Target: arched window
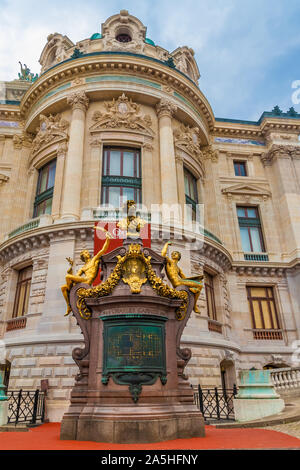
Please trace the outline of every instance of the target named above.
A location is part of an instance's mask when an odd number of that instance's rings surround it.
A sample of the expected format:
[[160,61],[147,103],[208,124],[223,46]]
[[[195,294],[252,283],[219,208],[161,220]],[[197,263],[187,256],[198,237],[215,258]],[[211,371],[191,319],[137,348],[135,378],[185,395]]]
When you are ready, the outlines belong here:
[[55,178],[56,164],[56,159],[50,162],[42,167],[39,171],[39,175],[38,179],[37,190],[34,205],[34,212],[33,216],[37,217],[43,214],[51,214],[52,206],[53,194]]
[[196,221],[197,217],[197,206],[198,202],[197,183],[197,179],[184,167],[184,177],[185,193],[186,213],[188,220]]

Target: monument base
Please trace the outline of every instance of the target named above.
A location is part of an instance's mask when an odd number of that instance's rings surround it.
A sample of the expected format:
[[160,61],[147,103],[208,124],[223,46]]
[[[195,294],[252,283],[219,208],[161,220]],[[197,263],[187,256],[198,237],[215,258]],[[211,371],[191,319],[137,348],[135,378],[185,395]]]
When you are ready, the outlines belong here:
[[284,409],[285,405],[283,400],[279,398],[268,398],[264,399],[260,398],[252,398],[247,399],[234,399],[234,403],[235,417],[236,421],[241,422],[245,422],[260,419],[280,413]]
[[73,440],[103,442],[124,444],[145,443],[152,443],[169,440],[182,439],[205,436],[204,423],[203,416],[198,412],[182,415],[181,414],[161,417],[161,418],[144,419],[138,418],[134,420],[130,419],[119,420],[119,417],[105,419],[96,416],[72,417],[64,417],[61,426],[60,440]]

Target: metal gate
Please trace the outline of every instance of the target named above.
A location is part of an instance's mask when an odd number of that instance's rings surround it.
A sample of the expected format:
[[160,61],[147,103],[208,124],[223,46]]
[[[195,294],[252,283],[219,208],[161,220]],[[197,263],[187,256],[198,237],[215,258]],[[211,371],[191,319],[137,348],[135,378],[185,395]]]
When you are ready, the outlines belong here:
[[45,397],[44,393],[38,390],[32,391],[24,390],[8,390],[7,394],[8,398],[8,419],[7,423],[10,424],[26,423],[34,425],[38,422],[44,422],[45,406]]
[[194,402],[199,408],[202,413],[205,420],[235,420],[233,400],[237,392],[237,388],[235,384],[233,389],[213,388],[202,388],[199,384],[197,389],[194,393]]

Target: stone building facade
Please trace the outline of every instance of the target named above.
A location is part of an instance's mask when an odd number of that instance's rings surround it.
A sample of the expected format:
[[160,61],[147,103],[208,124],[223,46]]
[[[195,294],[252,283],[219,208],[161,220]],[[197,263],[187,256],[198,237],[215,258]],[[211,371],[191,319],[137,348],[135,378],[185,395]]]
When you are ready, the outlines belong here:
[[[194,353],[187,370],[194,385],[233,387],[240,369],[289,366],[300,331],[300,165],[300,116],[292,109],[284,113],[276,106],[272,112],[264,112],[258,122],[216,118],[198,83],[200,76],[192,48],[180,47],[170,53],[146,37],[146,27],[126,10],[105,20],[101,32],[75,44],[67,37],[57,33],[50,35],[40,57],[41,73],[35,80],[24,79],[1,83],[0,128],[0,337],[6,348],[2,368],[6,367],[10,389],[36,389],[43,378],[49,380],[48,413],[51,420],[59,421],[68,404],[69,393],[78,369],[71,357],[72,349],[83,341],[73,317],[65,317],[65,303],[60,291],[68,266],[65,257],[72,257],[79,267],[81,249],[93,250],[94,225],[101,215],[101,202],[114,203],[116,196],[135,198],[145,206],[178,204],[192,220],[202,203],[203,242],[194,249],[187,236],[173,241],[182,254],[181,266],[186,275],[204,273],[206,286],[199,299],[200,314],[193,313],[182,338]],[[153,240],[152,247],[159,250],[165,241],[163,236]],[[119,169],[112,169],[117,159]],[[152,231],[158,230],[152,222]]]

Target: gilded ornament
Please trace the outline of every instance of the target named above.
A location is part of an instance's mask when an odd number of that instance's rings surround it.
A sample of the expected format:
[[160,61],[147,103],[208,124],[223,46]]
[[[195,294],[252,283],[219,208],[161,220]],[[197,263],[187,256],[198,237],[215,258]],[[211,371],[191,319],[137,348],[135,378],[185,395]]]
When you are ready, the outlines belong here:
[[202,279],[203,281],[203,275],[196,276],[187,278],[179,267],[178,264],[181,258],[181,254],[177,251],[173,251],[170,259],[167,255],[168,246],[172,244],[169,240],[164,246],[161,255],[165,258],[166,262],[166,270],[167,276],[173,287],[175,288],[181,285],[188,286],[190,291],[195,294],[194,309],[195,313],[200,313],[200,312],[197,306],[197,302],[203,286]]
[[145,227],[146,222],[138,216],[136,216],[136,206],[135,201],[131,200],[128,200],[126,204],[127,206],[127,217],[123,219],[120,220],[117,225],[120,229],[125,231],[126,230],[127,237],[130,238],[135,238],[139,237],[140,232],[141,228]]
[[[110,242],[111,236],[108,231],[106,233],[106,239],[102,249],[101,249],[92,259],[88,250],[83,250],[80,254],[80,259],[85,263],[83,267],[80,268],[76,274],[73,274],[73,260],[70,258],[66,258],[70,265],[70,267],[67,272],[66,279],[66,284],[61,287],[62,292],[67,304],[67,310],[66,315],[70,314],[71,308],[69,298],[70,291],[73,286],[78,283],[86,283],[92,285],[93,281],[96,279],[99,269],[100,258],[107,250]],[[97,227],[97,228],[101,230],[101,227]]]

